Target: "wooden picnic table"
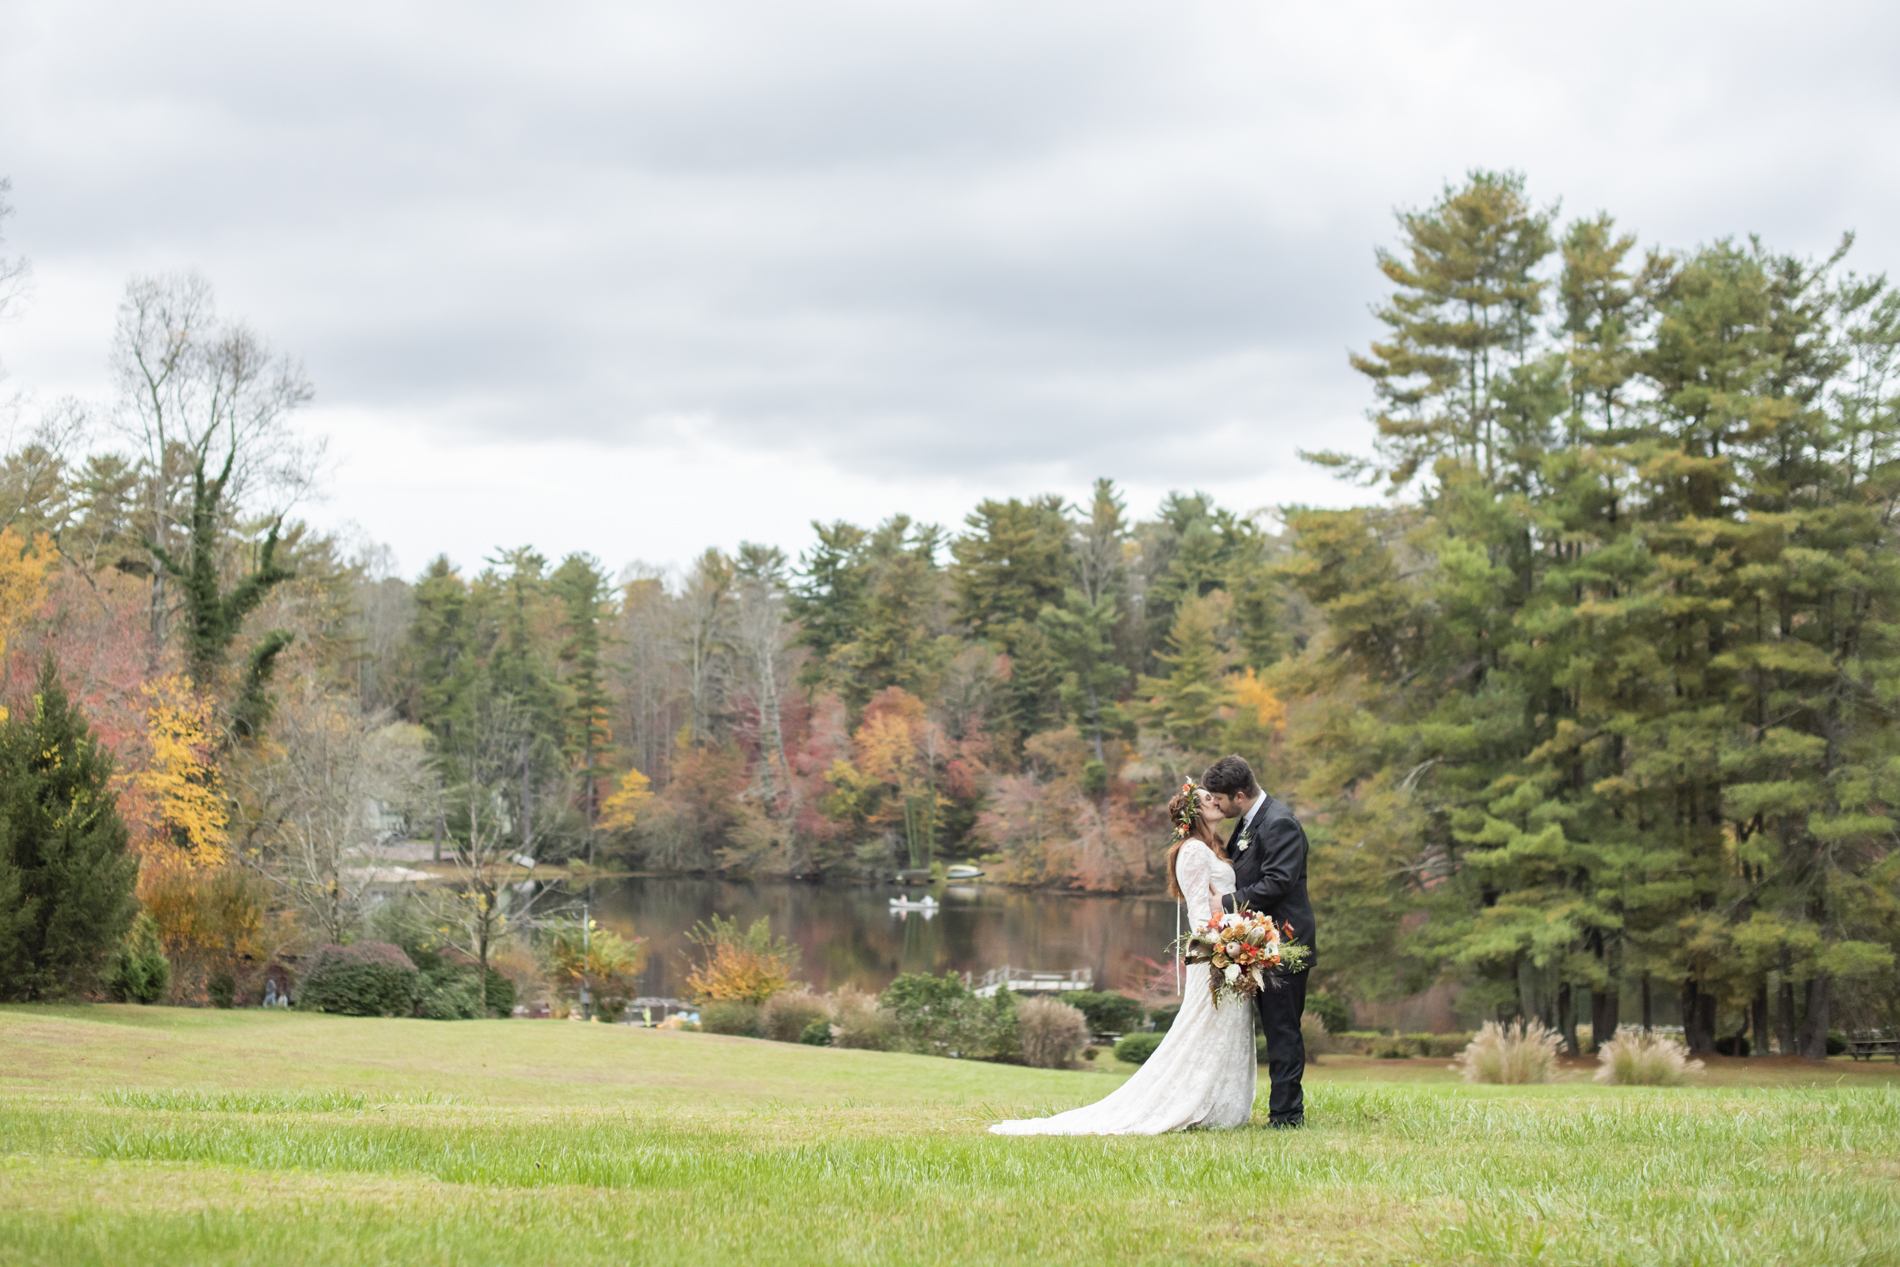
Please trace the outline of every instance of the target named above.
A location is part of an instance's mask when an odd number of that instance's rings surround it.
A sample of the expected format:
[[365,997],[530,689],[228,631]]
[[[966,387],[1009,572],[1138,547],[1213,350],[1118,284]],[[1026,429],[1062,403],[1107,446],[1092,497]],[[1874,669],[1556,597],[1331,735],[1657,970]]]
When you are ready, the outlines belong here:
[[1878,1055],[1890,1055],[1900,1064],[1900,1037],[1864,1034],[1847,1037],[1847,1052],[1854,1060],[1871,1059]]

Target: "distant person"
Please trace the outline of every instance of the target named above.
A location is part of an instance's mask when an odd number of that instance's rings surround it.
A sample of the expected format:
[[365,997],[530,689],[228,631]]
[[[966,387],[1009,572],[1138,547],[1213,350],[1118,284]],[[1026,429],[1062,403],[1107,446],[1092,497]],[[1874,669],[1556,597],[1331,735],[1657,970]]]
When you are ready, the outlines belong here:
[[[1251,1118],[1257,1075],[1252,1009],[1236,998],[1214,1003],[1208,978],[1209,963],[1188,966],[1182,1008],[1158,1047],[1127,1082],[1100,1102],[1047,1118],[1006,1121],[990,1126],[990,1132],[1007,1135],[1075,1135],[1158,1134],[1196,1127],[1229,1128],[1245,1125]],[[1213,824],[1223,817],[1210,794],[1191,782],[1169,802],[1169,813],[1176,826],[1166,857],[1170,894],[1185,902],[1194,927],[1201,927],[1220,910],[1222,899],[1235,891],[1235,869]]]
[[1270,1082],[1269,1126],[1300,1127],[1304,1120],[1302,1077],[1305,1057],[1300,1021],[1305,1003],[1310,971],[1317,958],[1314,915],[1307,888],[1308,844],[1301,824],[1288,807],[1262,791],[1248,763],[1236,754],[1219,759],[1205,771],[1202,781],[1220,815],[1241,820],[1226,845],[1237,876],[1232,891],[1221,900],[1230,912],[1242,905],[1293,929],[1292,943],[1309,949],[1305,967],[1296,973],[1279,973],[1273,987],[1259,991],[1255,999],[1267,1045]]

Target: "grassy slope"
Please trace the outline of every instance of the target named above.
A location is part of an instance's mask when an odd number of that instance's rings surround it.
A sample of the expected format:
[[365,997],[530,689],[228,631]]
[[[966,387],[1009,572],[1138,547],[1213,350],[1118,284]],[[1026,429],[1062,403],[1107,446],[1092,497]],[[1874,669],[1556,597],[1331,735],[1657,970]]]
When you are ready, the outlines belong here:
[[1145,1139],[1001,1140],[982,1132],[987,1121],[1084,1103],[1113,1087],[1126,1070],[1064,1073],[563,1023],[366,1021],[277,1013],[95,1007],[0,1009],[0,1260],[32,1262],[504,1263],[687,1262],[1130,1262],[1193,1261],[1884,1262],[1900,1260],[1900,1083],[1890,1066],[1722,1062],[1711,1083],[1783,1083],[1661,1090],[1471,1088],[1450,1080],[1442,1062],[1331,1061],[1311,1073],[1307,1132],[1248,1131]]

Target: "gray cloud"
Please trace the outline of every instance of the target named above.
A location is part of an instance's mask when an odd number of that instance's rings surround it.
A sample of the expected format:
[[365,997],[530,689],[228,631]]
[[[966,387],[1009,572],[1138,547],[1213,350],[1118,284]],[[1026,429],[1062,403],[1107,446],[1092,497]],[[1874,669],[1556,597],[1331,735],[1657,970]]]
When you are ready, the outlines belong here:
[[[1199,477],[1194,435],[1240,436],[1236,469],[1285,488],[1295,445],[1363,443],[1364,392],[1344,362],[1371,335],[1372,246],[1390,239],[1392,206],[1421,203],[1470,166],[1515,166],[1575,214],[1606,206],[1649,240],[1677,244],[1755,230],[1785,248],[1824,251],[1843,228],[1863,228],[1862,268],[1900,260],[1889,214],[1900,180],[1885,143],[1900,115],[1894,16],[1886,5],[1608,5],[1587,14],[1492,3],[1448,13],[1410,7],[945,3],[321,6],[87,4],[13,3],[0,18],[0,169],[15,179],[15,238],[49,285],[195,264],[216,283],[226,306],[305,358],[326,406],[455,446],[589,442],[655,461],[681,438],[790,454],[894,485],[1122,476],[1158,483]],[[92,300],[30,311],[0,354],[51,389],[96,390],[111,311]]]

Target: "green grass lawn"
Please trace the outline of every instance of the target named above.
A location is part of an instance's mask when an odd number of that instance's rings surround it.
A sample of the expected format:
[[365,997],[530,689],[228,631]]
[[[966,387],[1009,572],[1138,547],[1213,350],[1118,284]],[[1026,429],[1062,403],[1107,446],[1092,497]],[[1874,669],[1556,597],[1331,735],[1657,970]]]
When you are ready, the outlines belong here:
[[0,1009],[0,1263],[551,1264],[713,1262],[1110,1264],[1160,1262],[1900,1263],[1900,1080],[1892,1064],[1717,1061],[1706,1086],[1674,1090],[1595,1088],[1582,1065],[1562,1085],[1518,1089],[1466,1087],[1439,1062],[1332,1058],[1309,1072],[1307,1131],[1250,1129],[1143,1139],[1001,1139],[983,1132],[989,1121],[1074,1106],[1101,1096],[1129,1072],[1121,1066],[1069,1073],[560,1022],[429,1022],[102,1006]]

